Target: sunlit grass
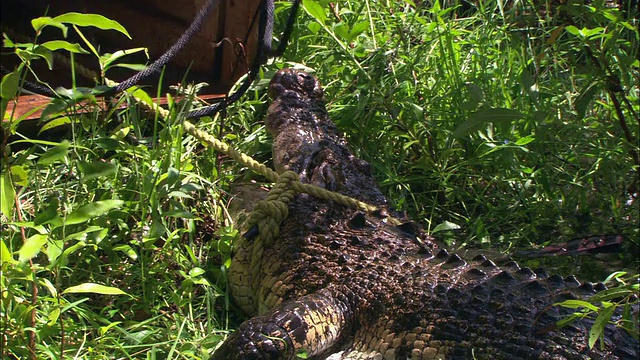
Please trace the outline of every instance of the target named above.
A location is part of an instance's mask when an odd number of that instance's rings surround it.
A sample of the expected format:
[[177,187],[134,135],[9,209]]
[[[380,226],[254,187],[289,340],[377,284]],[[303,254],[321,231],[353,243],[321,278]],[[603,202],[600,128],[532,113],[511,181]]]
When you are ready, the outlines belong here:
[[[430,6],[401,2],[347,1],[331,12],[326,1],[305,1],[306,11],[300,12],[292,43],[283,58],[270,66],[269,70],[297,63],[313,69],[325,86],[329,111],[357,154],[371,162],[379,183],[395,208],[406,210],[439,240],[456,245],[520,249],[592,234],[619,233],[636,246],[638,241],[638,202],[629,197],[637,188],[637,167],[629,153],[638,150],[638,25],[611,8],[569,13],[581,33],[571,34],[559,12],[531,8],[520,4],[501,9],[498,2],[486,1],[464,12],[451,6]],[[231,183],[257,178],[182,132],[181,121],[191,102],[172,104],[172,115],[165,120],[132,106],[106,114],[96,109],[81,116],[67,109],[69,132],[68,141],[47,142],[28,140],[2,148],[2,288],[3,356],[28,359],[34,342],[37,358],[204,358],[242,317],[234,309],[224,286],[231,242],[238,231],[228,211]],[[272,150],[262,122],[267,104],[262,89],[255,89],[230,108],[225,118],[201,118],[197,125],[268,164]],[[623,104],[623,113],[635,142],[627,140],[607,88],[610,74],[620,79],[619,99],[626,98],[633,109]],[[612,74],[601,71],[588,52],[611,68]],[[84,284],[102,285],[81,293],[73,287]],[[277,16],[285,18],[288,4],[279,4]],[[583,29],[601,29],[589,37]]]

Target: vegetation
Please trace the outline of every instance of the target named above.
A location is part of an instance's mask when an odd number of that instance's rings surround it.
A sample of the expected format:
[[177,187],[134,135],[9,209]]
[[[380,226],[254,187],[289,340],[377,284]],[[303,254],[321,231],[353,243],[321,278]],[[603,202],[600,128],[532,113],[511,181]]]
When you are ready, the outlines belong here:
[[[463,6],[390,1],[305,1],[285,57],[266,67],[265,75],[285,66],[306,66],[325,84],[329,110],[359,156],[371,162],[382,188],[396,208],[406,210],[438,239],[455,246],[493,247],[501,250],[526,249],[592,234],[623,234],[629,247],[622,255],[636,268],[631,255],[640,238],[638,192],[639,78],[637,10],[631,7],[614,8],[607,2],[532,5],[528,2],[481,1]],[[59,92],[67,97],[53,102],[44,113],[45,129],[66,125],[71,130],[67,140],[45,141],[21,137],[15,130],[21,119],[5,113],[0,183],[2,222],[0,247],[2,259],[2,358],[204,358],[241,318],[233,311],[225,286],[230,244],[239,231],[227,211],[232,183],[257,178],[182,133],[183,114],[197,102],[192,88],[184,89],[184,100],[169,99],[170,118],[161,118],[134,106],[102,108],[89,89],[76,88]],[[231,107],[225,118],[202,118],[197,126],[267,163],[271,147],[263,126],[266,98],[262,81],[245,98]],[[50,62],[54,53],[95,57],[107,77],[112,66],[137,67],[123,63],[125,53],[99,54],[85,36],[82,42],[19,43],[5,35],[5,42],[22,60],[22,65],[2,79],[2,113],[36,60]],[[119,24],[94,16],[70,14],[55,18],[40,18],[33,22],[36,35],[46,25],[81,34],[84,25],[127,34]],[[618,273],[609,278],[625,285],[620,292],[601,295],[598,305],[564,304],[585,309],[581,316],[599,312],[600,324],[610,320],[613,308],[639,291],[637,277],[625,278]],[[132,89],[117,99],[124,105],[134,96],[151,101],[141,89]],[[290,4],[280,3],[276,14],[283,25]],[[618,325],[633,328],[628,305]]]

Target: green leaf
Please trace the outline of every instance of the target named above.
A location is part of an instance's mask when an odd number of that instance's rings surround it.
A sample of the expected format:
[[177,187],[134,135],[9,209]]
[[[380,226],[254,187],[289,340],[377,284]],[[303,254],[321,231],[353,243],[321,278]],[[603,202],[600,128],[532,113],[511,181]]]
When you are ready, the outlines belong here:
[[580,36],[582,35],[579,29],[576,27],[572,25],[564,27],[566,28],[564,29],[571,34],[576,36]]
[[71,119],[67,116],[61,116],[63,117],[58,117],[52,120],[47,122],[44,126],[42,126],[39,132],[39,134],[43,133],[43,132],[57,127],[66,125],[71,123]]
[[583,300],[578,300],[572,299],[570,300],[566,300],[562,302],[554,304],[554,305],[558,305],[567,308],[575,309],[578,308],[585,308],[589,309],[593,311],[598,311],[598,307],[588,302]]
[[123,68],[136,71],[139,72],[147,68],[147,66],[143,64],[137,64],[121,63],[117,63],[119,64],[115,64],[111,65],[111,68]]
[[117,169],[117,165],[107,162],[97,161],[89,163],[90,162],[79,161],[78,166],[79,170],[82,175],[83,181],[87,181],[93,179],[101,177],[109,176],[115,173]]
[[121,207],[125,203],[121,200],[103,200],[101,201],[96,201],[82,206],[73,211],[66,217],[65,222],[66,225],[70,225],[82,223],[87,221],[91,219],[105,214],[114,209]]
[[[100,57],[100,61],[103,69],[107,69],[112,66],[114,62],[127,55],[134,54],[140,52],[145,52],[147,59],[149,58],[148,49],[146,48],[140,47],[138,48],[126,49],[117,51],[112,54],[107,53]],[[146,67],[143,65],[135,65],[137,66]],[[125,67],[125,64],[121,64],[121,66]]]
[[56,298],[57,296],[57,291],[55,287],[48,278],[40,278],[38,281],[39,284],[43,286],[48,290],[51,297]]
[[125,253],[129,258],[135,261],[138,257],[137,253],[128,245],[124,244],[125,245],[120,245],[113,248],[114,251],[121,251]]
[[28,174],[25,170],[23,166],[15,165],[10,167],[11,177],[12,180],[14,184],[21,186],[27,186],[28,184]]
[[307,13],[321,24],[325,24],[327,19],[326,14],[324,10],[321,5],[319,5],[316,1],[312,0],[304,0],[303,3],[303,7]]
[[60,308],[54,308],[48,315],[47,317],[48,319],[47,325],[50,326],[51,326],[56,324],[61,312]]
[[45,26],[52,26],[61,29],[64,38],[66,38],[68,31],[68,27],[62,23],[57,21],[50,17],[41,17],[31,20],[31,25],[38,34]]
[[611,318],[616,308],[615,306],[611,305],[602,310],[597,317],[594,323],[589,332],[589,347],[592,348],[597,340],[603,335],[605,327]]
[[63,14],[56,17],[53,20],[58,22],[71,24],[83,27],[92,26],[104,30],[114,30],[122,33],[130,39],[131,37],[123,26],[117,22],[97,14],[84,14],[73,12]]
[[0,265],[1,265],[7,262],[10,263],[16,263],[16,262],[4,241],[4,239],[0,239]]
[[575,101],[575,109],[577,114],[578,120],[582,120],[585,116],[588,106],[593,99],[596,93],[600,88],[601,84],[597,82],[588,82],[585,88],[579,94]]
[[349,32],[349,41],[351,41],[356,38],[363,32],[367,29],[369,25],[369,21],[362,21],[358,23],[357,23],[353,26]]
[[186,219],[195,219],[194,215],[190,212],[182,210],[172,210],[164,212],[163,212],[161,216],[164,217],[170,217]]
[[79,44],[71,43],[61,40],[52,40],[54,41],[49,41],[39,45],[51,51],[61,50],[65,50],[74,53],[85,54],[89,54],[89,52],[81,47]]
[[34,225],[38,226],[39,225],[43,225],[48,223],[55,219],[58,215],[59,201],[56,196],[52,196],[49,198],[49,202],[47,206],[44,210],[37,214],[34,220]]
[[197,277],[203,275],[205,272],[205,270],[199,267],[193,267],[189,272],[189,276],[192,277]]
[[621,286],[619,287],[615,287],[599,292],[591,297],[589,301],[595,302],[606,301],[616,299],[623,298],[632,294],[633,294],[633,290],[625,286]]
[[616,271],[607,276],[607,278],[602,282],[605,284],[607,284],[613,280],[624,276],[628,273],[625,271]]
[[46,152],[39,157],[37,163],[41,165],[47,165],[61,160],[65,158],[68,154],[70,145],[67,140],[63,140],[59,145],[47,150]]
[[53,56],[53,52],[45,47],[38,45],[33,50],[33,54],[37,56],[46,60],[48,67],[49,70],[53,70],[54,61]]
[[343,40],[348,41],[349,39],[349,29],[347,25],[343,23],[339,23],[333,27],[333,30],[337,37]]
[[458,126],[453,133],[453,137],[458,138],[468,135],[481,129],[487,125],[487,123],[509,123],[514,120],[524,117],[524,114],[514,110],[503,108],[489,108],[480,110],[470,115],[469,119]]
[[54,264],[59,257],[62,253],[64,245],[64,241],[62,240],[53,240],[55,241],[50,241],[48,242],[46,251],[48,259],[50,264]]
[[15,195],[15,190],[10,176],[10,172],[6,171],[1,174],[0,179],[0,211],[6,218],[10,220],[12,219],[14,199]]
[[133,87],[130,89],[126,91],[135,97],[138,98],[142,101],[148,105],[154,105],[154,101],[152,97],[147,94],[144,90],[138,87]]
[[515,145],[522,146],[530,143],[534,141],[535,141],[535,137],[531,135],[527,135],[529,136],[522,137],[518,139],[515,143]]
[[562,327],[567,325],[575,321],[584,317],[584,314],[580,313],[574,313],[556,322],[557,327]]
[[16,95],[18,91],[19,84],[21,71],[21,66],[10,73],[6,74],[2,79],[0,86],[0,98],[8,100],[13,99]]
[[43,111],[41,117],[41,121],[45,122],[52,118],[57,116],[63,113],[67,108],[74,103],[65,99],[57,98],[53,98]]
[[443,223],[437,225],[431,232],[434,233],[441,231],[452,230],[456,230],[461,228],[460,226],[454,223],[448,221],[444,221]]
[[64,249],[61,256],[61,261],[65,262],[68,257],[77,251],[89,245],[86,242],[82,241],[78,241],[77,243],[71,246]]
[[109,329],[118,325],[122,323],[120,321],[116,321],[116,322],[111,323],[106,326],[103,326],[99,327],[99,330],[100,336],[104,336],[107,333]]
[[107,295],[128,295],[127,293],[115,287],[106,286],[93,283],[84,283],[79,285],[70,287],[64,290],[61,294],[76,293],[91,293]]
[[87,239],[87,235],[94,232],[99,231],[101,231],[105,228],[98,226],[92,225],[81,231],[66,236],[64,239],[65,243],[66,241],[75,240],[79,240],[83,241]]
[[23,245],[18,252],[19,256],[19,261],[23,263],[31,259],[36,256],[40,252],[47,241],[49,235],[37,234],[26,239]]

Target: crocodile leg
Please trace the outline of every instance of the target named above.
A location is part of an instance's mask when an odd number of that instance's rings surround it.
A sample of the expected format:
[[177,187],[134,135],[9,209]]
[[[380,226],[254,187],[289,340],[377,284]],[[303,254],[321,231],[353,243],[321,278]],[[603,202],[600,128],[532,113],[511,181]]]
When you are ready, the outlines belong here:
[[347,297],[340,298],[335,296],[336,292],[332,288],[317,293],[305,296],[296,301],[283,304],[260,316],[253,318],[251,322],[245,322],[237,330],[214,355],[211,359],[287,359],[304,354],[311,356],[319,354],[331,347],[345,330],[348,320],[346,316],[349,312],[349,306],[343,301],[348,301]]

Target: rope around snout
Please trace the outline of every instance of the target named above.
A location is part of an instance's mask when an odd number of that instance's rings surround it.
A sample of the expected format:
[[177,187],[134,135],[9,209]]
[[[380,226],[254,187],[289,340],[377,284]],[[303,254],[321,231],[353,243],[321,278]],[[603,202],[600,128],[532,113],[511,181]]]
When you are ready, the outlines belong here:
[[320,199],[327,200],[355,209],[371,212],[379,208],[348,196],[344,195],[310,184],[300,183],[298,174],[292,171],[286,171],[281,174],[256,161],[248,155],[237,151],[228,145],[205,132],[196,128],[192,123],[184,120],[183,125],[185,131],[207,145],[227,155],[238,162],[275,183],[275,185],[270,191],[266,199],[259,202],[249,216],[248,227],[258,226],[260,240],[264,242],[261,247],[272,243],[279,236],[279,226],[288,217],[288,206],[294,196],[300,193],[306,193]]

